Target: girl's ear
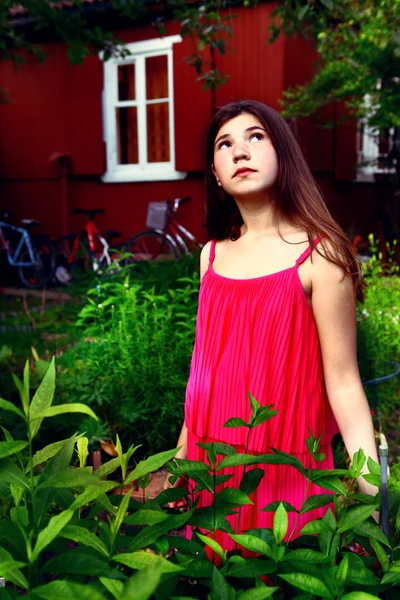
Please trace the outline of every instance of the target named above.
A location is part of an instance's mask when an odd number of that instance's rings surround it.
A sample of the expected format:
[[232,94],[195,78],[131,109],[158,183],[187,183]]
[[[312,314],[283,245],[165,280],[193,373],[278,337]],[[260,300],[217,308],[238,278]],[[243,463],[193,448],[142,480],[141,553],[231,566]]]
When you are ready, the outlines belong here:
[[214,166],[212,163],[211,168],[213,173],[216,179],[218,185],[220,186],[222,185],[216,173],[216,171]]

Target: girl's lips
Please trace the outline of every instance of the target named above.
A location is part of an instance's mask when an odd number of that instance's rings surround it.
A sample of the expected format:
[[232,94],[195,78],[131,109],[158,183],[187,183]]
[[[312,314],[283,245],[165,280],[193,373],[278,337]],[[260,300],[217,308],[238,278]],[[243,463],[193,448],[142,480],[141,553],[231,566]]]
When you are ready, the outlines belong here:
[[234,177],[245,177],[250,174],[255,172],[254,170],[250,169],[241,169],[237,171],[236,171],[234,175]]

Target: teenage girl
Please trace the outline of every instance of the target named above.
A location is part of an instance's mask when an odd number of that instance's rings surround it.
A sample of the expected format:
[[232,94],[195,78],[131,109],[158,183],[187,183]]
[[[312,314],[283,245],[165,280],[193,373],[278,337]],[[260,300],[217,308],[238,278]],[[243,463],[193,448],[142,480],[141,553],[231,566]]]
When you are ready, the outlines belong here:
[[[254,429],[250,437],[248,451],[255,454],[271,452],[272,446],[298,457],[308,467],[327,469],[334,468],[331,444],[332,436],[340,431],[350,458],[362,447],[366,455],[378,462],[370,410],[359,375],[356,352],[356,298],[362,299],[363,283],[359,265],[350,242],[330,214],[290,128],[277,112],[258,101],[242,101],[225,105],[215,115],[208,131],[206,176],[207,194],[207,222],[210,239],[201,253],[201,283],[195,343],[186,397],[185,419],[178,443],[182,447],[176,457],[206,461],[206,453],[197,443],[219,441],[234,445],[238,452],[244,452],[247,428],[223,428],[230,417],[240,417],[248,422],[250,414],[249,392],[263,405],[273,404],[278,413],[276,417]],[[264,468],[265,474],[257,490],[251,497],[254,504],[241,510],[241,530],[271,526],[273,513],[259,511],[272,501],[285,500],[299,509],[305,499],[306,479],[291,466],[258,465]],[[305,444],[310,429],[316,437],[322,434],[321,450],[325,455],[323,462],[317,463],[310,457]],[[292,539],[308,521],[323,516],[326,507],[303,514]],[[224,486],[239,487],[242,469],[236,468],[234,476]],[[228,550],[234,547],[234,541],[222,532],[217,539]],[[377,489],[359,478],[361,492],[376,494]],[[209,505],[213,499],[208,492],[201,492],[199,507]],[[311,484],[306,495],[327,492]],[[290,513],[289,532],[297,514]],[[236,532],[236,517],[228,517]]]

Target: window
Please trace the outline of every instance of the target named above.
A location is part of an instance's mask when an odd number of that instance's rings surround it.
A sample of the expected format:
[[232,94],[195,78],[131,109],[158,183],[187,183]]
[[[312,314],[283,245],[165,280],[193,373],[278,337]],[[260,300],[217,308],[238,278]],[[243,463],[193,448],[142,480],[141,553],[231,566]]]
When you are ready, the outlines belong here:
[[[393,145],[394,128],[391,129],[386,136],[381,135],[370,127],[365,119],[360,119],[357,132],[357,162],[358,164],[356,180],[358,181],[371,182],[375,181],[376,175],[381,174],[396,173],[396,168],[387,166],[387,160],[390,154],[390,150]],[[368,93],[365,97],[365,105],[370,111],[372,108],[371,96]]]
[[149,181],[183,179],[187,173],[175,171],[173,83],[173,44],[183,41],[179,35],[175,35],[126,45],[130,53],[127,57],[111,59],[104,62],[103,119],[107,161],[107,171],[101,178],[105,182]]

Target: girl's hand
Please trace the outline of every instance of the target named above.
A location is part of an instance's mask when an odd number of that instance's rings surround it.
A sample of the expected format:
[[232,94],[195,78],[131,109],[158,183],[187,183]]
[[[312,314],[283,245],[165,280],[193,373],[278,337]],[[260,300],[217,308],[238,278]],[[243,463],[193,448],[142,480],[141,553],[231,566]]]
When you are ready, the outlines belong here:
[[[163,485],[163,490],[167,490],[173,488],[187,488],[187,483],[183,477],[179,477],[175,483],[171,484],[168,479],[173,476],[167,472]],[[187,505],[184,497],[174,502],[170,502],[166,505],[170,508],[179,508],[184,507]]]

